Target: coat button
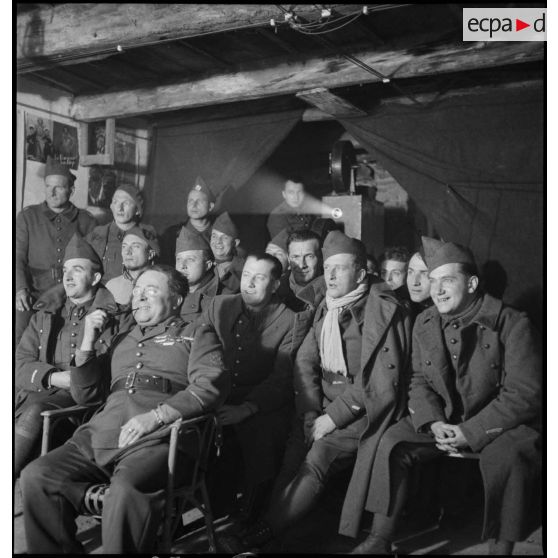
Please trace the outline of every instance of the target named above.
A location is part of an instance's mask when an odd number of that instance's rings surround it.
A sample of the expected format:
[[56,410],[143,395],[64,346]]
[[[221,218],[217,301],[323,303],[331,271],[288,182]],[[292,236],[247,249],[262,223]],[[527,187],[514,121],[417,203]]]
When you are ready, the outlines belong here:
[[431,365],[431,361],[430,360],[426,360],[425,363],[427,365]]
[[78,322],[72,322],[73,327],[74,326],[78,326]]
[[388,364],[388,369],[393,369],[396,367],[392,364]]
[[452,326],[455,330],[456,329],[460,326],[456,323],[453,323]]
[[484,325],[483,327],[481,324],[480,329],[483,331],[486,329]]
[[39,350],[42,349],[42,345],[39,345],[38,348]]
[[451,344],[453,344],[457,343],[457,340],[454,338],[452,338],[449,340]]
[[389,350],[389,348],[384,346],[382,349],[383,352],[388,352]]
[[136,354],[137,358],[138,357],[142,356],[142,353],[138,351]]
[[57,252],[61,252],[63,250],[61,248],[57,248],[56,250]]
[[75,343],[71,343],[71,348],[75,348],[76,346],[76,344]]
[[236,364],[240,364],[240,360],[237,359],[235,362]]
[[134,388],[130,388],[129,390],[128,388],[128,393],[131,394],[135,393],[135,389]]
[[242,347],[240,345],[238,348],[238,351],[242,351]]
[[139,342],[137,346],[141,348],[142,347],[145,345],[141,342]]
[[139,369],[141,369],[143,366],[144,365],[140,362],[136,364],[136,368]]
[[71,337],[76,337],[77,333],[75,332],[71,332]]
[[458,358],[456,354],[452,354],[452,358],[455,360],[457,360],[457,358]]
[[59,259],[57,259],[57,263],[62,263],[62,261],[59,257]]
[[489,366],[493,369],[497,369],[498,367],[499,366],[495,363],[493,363]]
[[75,354],[74,356],[74,353],[71,353],[70,356],[72,358],[74,358]]
[[489,344],[485,344],[482,346],[486,349],[490,348],[490,345]]
[[100,340],[99,338],[99,343],[102,344],[106,343],[105,342],[105,340],[101,338]]
[[394,381],[393,384],[394,387],[397,387],[398,386],[398,382],[396,381]]

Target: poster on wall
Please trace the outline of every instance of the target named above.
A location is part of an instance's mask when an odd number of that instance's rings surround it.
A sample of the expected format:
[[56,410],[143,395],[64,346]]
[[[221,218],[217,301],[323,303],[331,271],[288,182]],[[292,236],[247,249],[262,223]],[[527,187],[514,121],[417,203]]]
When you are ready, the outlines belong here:
[[100,165],[93,165],[90,167],[88,189],[88,206],[97,207],[107,209],[110,207],[111,200],[116,187],[116,174],[113,168]]
[[136,146],[135,140],[125,133],[117,131],[115,137],[115,162],[114,166],[116,170],[118,184],[127,183],[138,187],[138,170]]
[[77,169],[79,161],[78,148],[78,136],[77,127],[66,124],[47,118],[30,113],[25,113],[25,159],[42,163],[46,163],[47,157],[50,156],[73,169]]

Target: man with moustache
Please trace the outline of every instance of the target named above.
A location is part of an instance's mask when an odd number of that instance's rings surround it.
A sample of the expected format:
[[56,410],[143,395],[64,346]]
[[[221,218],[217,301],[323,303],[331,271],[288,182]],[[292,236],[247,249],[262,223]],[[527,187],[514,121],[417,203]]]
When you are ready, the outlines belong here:
[[480,291],[478,273],[472,253],[464,246],[423,237],[425,260],[429,270],[430,290],[434,305],[418,316],[413,332],[412,376],[408,403],[409,415],[390,428],[382,438],[370,480],[370,494],[366,509],[375,513],[370,536],[354,550],[354,554],[389,554],[409,490],[409,474],[413,463],[431,460],[444,454],[453,454],[464,450],[478,452],[485,496],[483,539],[489,538],[489,554],[511,554],[515,541],[523,540],[533,528],[533,506],[541,496],[539,476],[541,472],[541,387],[542,375],[540,341],[526,315],[503,304],[500,300]]
[[[34,305],[36,310],[17,347],[15,356],[16,412],[14,447],[15,478],[19,477],[20,472],[29,461],[38,455],[43,423],[41,412],[48,409],[64,408],[74,405],[75,401],[70,392],[70,370],[74,363],[77,348],[82,341],[86,316],[100,308],[108,312],[117,311],[117,304],[109,291],[101,285],[102,265],[97,255],[82,237],[74,235],[67,246],[63,260],[63,285],[58,285],[44,293]],[[94,348],[100,355],[109,350],[113,337],[127,321],[112,318],[106,322]]]
[[[187,280],[174,269],[163,265],[156,265],[144,271],[137,279],[132,293],[132,307],[136,326],[117,340],[112,351],[103,357],[95,355],[94,346],[107,320],[107,312],[100,308],[86,317],[83,339],[70,373],[70,392],[78,404],[100,403],[104,406],[89,422],[81,426],[67,443],[34,461],[23,470],[21,477],[25,528],[28,552],[44,554],[83,553],[83,547],[76,537],[75,519],[80,511],[85,491],[90,484],[110,482],[110,490],[105,494],[102,515],[102,551],[108,554],[153,553],[163,506],[161,495],[167,483],[168,425],[178,419],[192,418],[211,411],[219,406],[229,392],[229,376],[225,371],[221,346],[210,326],[188,326],[179,317],[180,306],[187,291]],[[180,483],[180,477],[191,464],[191,457],[179,451],[175,481]]]
[[77,208],[70,200],[74,190],[75,175],[64,165],[60,164],[49,157],[45,167],[45,202],[26,207],[17,215],[15,229],[16,244],[15,255],[15,306],[17,311],[15,317],[16,322],[14,335],[16,345],[31,318],[33,304],[38,297],[49,289],[62,282],[62,260],[65,249],[69,241],[76,232],[85,237],[94,228],[97,222],[87,211]]

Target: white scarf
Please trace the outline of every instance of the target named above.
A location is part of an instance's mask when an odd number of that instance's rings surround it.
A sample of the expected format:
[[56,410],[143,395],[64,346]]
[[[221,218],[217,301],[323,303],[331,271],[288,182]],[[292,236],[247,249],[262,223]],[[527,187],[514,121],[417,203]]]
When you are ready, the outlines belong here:
[[366,283],[362,283],[354,290],[342,297],[336,298],[332,298],[326,295],[326,305],[328,310],[323,322],[320,339],[320,353],[322,368],[327,371],[341,374],[347,377],[347,368],[343,353],[343,349],[341,335],[339,325],[339,316],[345,307],[356,302],[366,295],[368,289]]

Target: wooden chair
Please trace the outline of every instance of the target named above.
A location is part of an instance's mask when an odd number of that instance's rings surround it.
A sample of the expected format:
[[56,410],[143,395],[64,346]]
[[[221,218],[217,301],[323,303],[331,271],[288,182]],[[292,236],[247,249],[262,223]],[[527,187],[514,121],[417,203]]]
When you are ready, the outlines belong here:
[[[175,421],[171,426],[169,433],[168,472],[163,520],[159,533],[158,550],[163,553],[171,552],[172,539],[184,512],[192,508],[198,509],[204,517],[209,545],[209,550],[212,554],[217,552],[216,540],[212,513],[205,478],[209,458],[212,447],[216,446],[218,454],[221,441],[220,430],[216,415],[206,414],[195,418]],[[197,456],[186,484],[175,486],[178,443],[179,437],[185,435],[194,436],[197,444]],[[47,453],[52,429],[56,421],[72,416],[77,417],[90,416],[92,407],[78,405],[65,409],[44,411],[42,455]],[[88,514],[101,520],[104,496],[110,489],[110,483],[104,484],[92,484],[87,490],[84,497],[84,507]]]

